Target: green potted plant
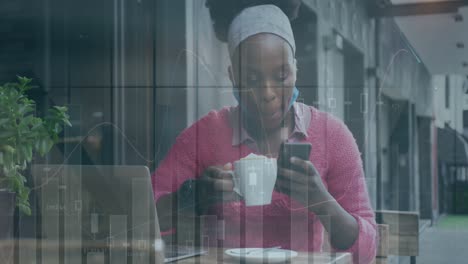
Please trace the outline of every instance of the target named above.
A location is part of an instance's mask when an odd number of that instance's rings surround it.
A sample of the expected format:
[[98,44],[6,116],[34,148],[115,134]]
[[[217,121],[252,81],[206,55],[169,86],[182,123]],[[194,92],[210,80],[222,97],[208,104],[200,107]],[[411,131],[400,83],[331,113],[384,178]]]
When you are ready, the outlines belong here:
[[33,159],[33,154],[38,153],[42,156],[49,152],[53,145],[57,142],[59,133],[62,131],[64,125],[71,126],[66,107],[55,106],[49,109],[47,114],[44,118],[40,118],[35,115],[35,102],[26,96],[26,92],[32,88],[31,83],[32,80],[25,77],[18,77],[18,81],[14,83],[7,83],[0,86],[0,239],[11,237],[13,226],[14,207],[17,206],[20,212],[27,215],[31,214],[29,199],[29,189],[25,184],[27,179],[23,174]]

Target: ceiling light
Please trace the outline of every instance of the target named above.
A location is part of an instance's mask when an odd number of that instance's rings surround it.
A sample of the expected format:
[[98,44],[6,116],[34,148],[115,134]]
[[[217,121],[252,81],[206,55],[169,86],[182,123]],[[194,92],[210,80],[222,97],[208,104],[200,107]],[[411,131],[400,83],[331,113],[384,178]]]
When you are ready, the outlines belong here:
[[457,22],[463,22],[463,16],[460,14],[458,13],[454,15],[454,21]]
[[457,42],[456,45],[457,48],[462,49],[463,49],[465,45],[464,44],[463,42]]

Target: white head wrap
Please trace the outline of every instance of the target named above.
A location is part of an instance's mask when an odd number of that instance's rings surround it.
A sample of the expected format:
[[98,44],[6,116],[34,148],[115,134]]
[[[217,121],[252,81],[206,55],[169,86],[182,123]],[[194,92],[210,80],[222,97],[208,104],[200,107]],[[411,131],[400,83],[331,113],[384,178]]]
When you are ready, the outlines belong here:
[[230,56],[232,57],[236,49],[240,43],[249,37],[261,33],[269,33],[277,35],[287,41],[292,48],[293,54],[295,54],[296,49],[294,37],[289,19],[283,11],[278,7],[274,5],[260,5],[258,6],[250,7],[245,9],[235,17],[230,26],[228,32],[228,45]]

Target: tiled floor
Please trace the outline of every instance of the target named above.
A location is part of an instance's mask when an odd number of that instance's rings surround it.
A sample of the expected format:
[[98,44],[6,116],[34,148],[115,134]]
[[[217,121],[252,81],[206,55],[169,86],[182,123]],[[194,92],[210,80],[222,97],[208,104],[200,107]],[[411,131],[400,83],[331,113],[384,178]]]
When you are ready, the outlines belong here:
[[417,263],[431,264],[456,263],[464,264],[468,262],[468,229],[456,230],[458,229],[448,229],[437,227],[432,227],[427,229],[425,233],[421,234],[420,255],[417,259]]

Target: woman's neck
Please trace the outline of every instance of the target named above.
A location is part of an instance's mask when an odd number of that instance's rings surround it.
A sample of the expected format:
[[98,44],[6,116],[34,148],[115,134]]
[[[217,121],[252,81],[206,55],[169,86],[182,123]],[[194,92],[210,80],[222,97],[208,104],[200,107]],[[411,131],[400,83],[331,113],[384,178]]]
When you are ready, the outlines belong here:
[[264,128],[264,124],[260,123],[257,121],[253,121],[247,118],[243,118],[243,125],[246,130],[251,137],[257,142],[262,141],[268,141],[276,139],[283,141],[287,139],[287,138],[292,132],[295,125],[294,112],[291,107],[281,124],[281,125],[275,128],[267,129]]

